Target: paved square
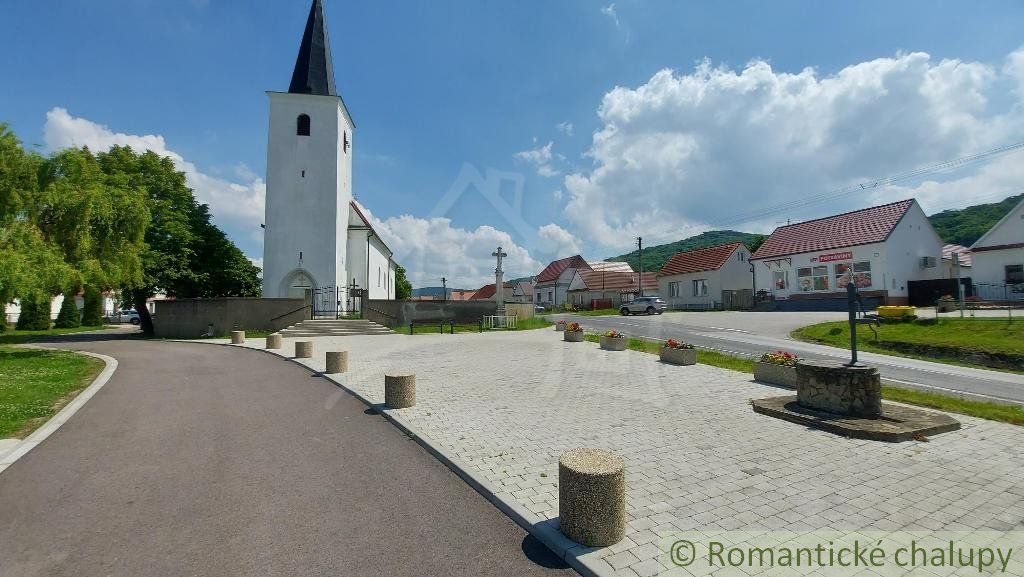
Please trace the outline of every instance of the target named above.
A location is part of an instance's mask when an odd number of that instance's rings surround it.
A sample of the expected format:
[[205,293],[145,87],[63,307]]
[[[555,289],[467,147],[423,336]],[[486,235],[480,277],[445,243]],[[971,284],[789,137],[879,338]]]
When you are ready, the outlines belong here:
[[[458,456],[462,465],[498,488],[500,499],[519,503],[534,513],[537,523],[557,522],[557,468],[559,455],[570,448],[586,446],[613,450],[627,462],[627,539],[614,546],[585,553],[587,562],[622,575],[650,575],[673,568],[661,550],[659,532],[687,532],[855,530],[910,531],[1024,530],[1024,428],[965,417],[962,430],[933,437],[929,442],[887,443],[847,439],[754,413],[748,401],[785,393],[779,389],[752,382],[750,375],[702,365],[684,367],[661,364],[656,356],[642,353],[600,351],[595,343],[564,343],[559,332],[543,330],[510,333],[316,338],[314,358],[301,360],[318,371],[324,368],[326,350],[349,350],[349,372],[333,377],[374,402],[383,402],[383,373],[393,370],[417,373],[417,406],[399,412],[411,429]],[[295,345],[287,338],[281,353],[290,357]],[[262,339],[250,339],[247,346],[262,347]]]

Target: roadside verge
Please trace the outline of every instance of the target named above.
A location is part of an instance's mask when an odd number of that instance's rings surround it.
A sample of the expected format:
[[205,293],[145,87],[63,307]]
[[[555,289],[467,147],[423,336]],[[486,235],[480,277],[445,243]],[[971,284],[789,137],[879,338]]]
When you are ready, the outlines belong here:
[[[42,425],[25,438],[5,451],[0,452],[0,474],[19,459],[45,440],[66,422],[93,396],[106,384],[118,366],[116,359],[105,355],[83,351],[68,351],[73,353],[92,357],[103,361],[105,365],[103,369],[89,385],[79,393],[59,411]],[[27,348],[32,348],[44,350],[53,350],[48,348],[29,345],[21,345]]]

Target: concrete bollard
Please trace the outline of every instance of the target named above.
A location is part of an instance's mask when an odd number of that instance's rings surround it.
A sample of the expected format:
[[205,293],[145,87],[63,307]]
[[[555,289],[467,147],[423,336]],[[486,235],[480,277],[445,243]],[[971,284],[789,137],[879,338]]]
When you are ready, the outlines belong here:
[[415,405],[416,397],[416,379],[415,374],[385,374],[385,405],[391,409],[398,409],[411,407]]
[[567,537],[585,546],[596,547],[612,545],[624,539],[626,522],[625,511],[625,478],[623,461],[616,455],[607,451],[585,448],[576,448],[562,454],[559,463],[559,504],[560,530]]
[[295,344],[295,358],[312,358],[313,354],[313,341],[297,341]]
[[231,344],[236,344],[236,345],[245,343],[245,331],[231,331]]
[[342,373],[347,372],[348,364],[348,351],[331,351],[326,353],[326,366],[325,373],[331,374],[336,373]]
[[280,349],[283,345],[282,340],[282,336],[279,334],[269,334],[266,339],[266,349]]

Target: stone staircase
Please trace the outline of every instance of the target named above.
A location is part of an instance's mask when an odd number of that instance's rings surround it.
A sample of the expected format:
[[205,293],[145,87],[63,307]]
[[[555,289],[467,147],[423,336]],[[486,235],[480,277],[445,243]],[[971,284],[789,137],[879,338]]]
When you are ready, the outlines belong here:
[[367,320],[349,320],[318,319],[314,320],[305,320],[277,332],[285,338],[340,336],[364,336],[394,334],[391,330],[383,326]]

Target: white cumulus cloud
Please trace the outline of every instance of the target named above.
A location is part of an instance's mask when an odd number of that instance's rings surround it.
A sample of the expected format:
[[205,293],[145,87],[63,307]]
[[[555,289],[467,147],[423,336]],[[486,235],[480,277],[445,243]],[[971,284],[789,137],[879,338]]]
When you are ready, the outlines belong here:
[[577,238],[568,231],[555,223],[550,223],[539,228],[537,232],[538,239],[537,248],[541,253],[555,255],[553,258],[561,258],[581,253],[581,248]]
[[539,175],[545,177],[559,176],[560,172],[552,166],[552,162],[555,156],[552,151],[553,141],[549,141],[547,144],[531,149],[514,153],[513,157],[518,161],[536,166]]
[[528,250],[514,242],[508,233],[486,225],[468,229],[452,226],[451,220],[443,217],[423,218],[407,215],[379,219],[363,209],[375,229],[394,253],[395,261],[406,268],[410,282],[416,287],[427,286],[440,286],[442,277],[448,279],[447,286],[459,288],[477,288],[495,281],[494,271],[497,260],[492,255],[499,246],[509,256],[502,261],[506,279],[534,275],[541,267],[541,263],[532,258]]
[[[563,214],[572,227],[586,242],[626,249],[638,234],[650,242],[674,240],[724,225],[770,229],[775,220],[811,218],[919,194],[928,211],[963,205],[969,197],[991,195],[997,189],[1021,187],[1021,154],[1004,156],[989,164],[967,168],[968,174],[928,174],[934,182],[913,182],[847,195],[824,204],[802,203],[808,196],[974,153],[1019,140],[1024,128],[1024,50],[1009,55],[1001,66],[957,60],[936,60],[918,51],[851,65],[829,76],[809,68],[793,73],[774,70],[769,63],[756,59],[738,71],[704,62],[687,74],[663,69],[638,88],[618,87],[606,93],[597,113],[603,125],[594,135],[587,155],[594,161],[590,170],[566,175],[563,185],[569,199]],[[789,202],[799,205],[785,214],[759,217],[759,210]]]
[[71,147],[87,146],[93,151],[104,151],[115,145],[129,146],[138,153],[149,149],[159,155],[171,158],[178,170],[185,173],[188,186],[194,190],[197,200],[208,205],[216,223],[237,239],[242,239],[244,244],[262,247],[262,235],[258,225],[263,222],[266,190],[265,182],[244,165],[238,165],[234,171],[238,181],[231,181],[202,172],[196,166],[168,147],[163,137],[159,135],[135,135],[115,132],[108,127],[80,117],[72,116],[67,110],[57,107],[47,113],[44,129],[44,142],[50,151]]

